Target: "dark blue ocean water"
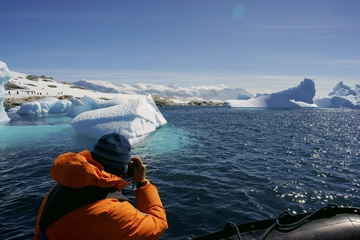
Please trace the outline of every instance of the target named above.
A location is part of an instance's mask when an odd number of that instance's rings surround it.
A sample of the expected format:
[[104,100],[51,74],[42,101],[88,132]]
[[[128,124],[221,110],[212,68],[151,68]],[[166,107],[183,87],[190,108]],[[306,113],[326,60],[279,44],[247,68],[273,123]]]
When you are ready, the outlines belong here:
[[[199,236],[222,228],[227,221],[239,223],[276,217],[285,210],[295,213],[307,212],[320,208],[328,203],[335,203],[339,205],[360,207],[360,110],[325,109],[270,110],[266,109],[242,109],[222,107],[165,107],[160,110],[169,123],[160,128],[143,142],[134,147],[133,153],[142,157],[147,167],[148,178],[157,185],[167,213],[169,228],[162,239],[186,239],[191,235]],[[33,116],[23,117],[16,115],[11,115],[12,122],[0,127],[0,239],[31,239],[38,209],[44,195],[54,183],[48,175],[53,159],[61,153],[69,151],[75,152],[92,148],[96,141],[77,135],[69,124],[72,119],[59,116]],[[131,202],[134,197],[130,195]]]

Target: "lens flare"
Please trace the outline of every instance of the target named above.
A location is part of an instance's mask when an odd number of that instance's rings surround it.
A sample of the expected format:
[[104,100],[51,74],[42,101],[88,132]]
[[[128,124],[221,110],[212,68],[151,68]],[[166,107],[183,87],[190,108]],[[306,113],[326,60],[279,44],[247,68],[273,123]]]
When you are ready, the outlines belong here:
[[246,7],[244,3],[242,3],[238,4],[233,10],[232,15],[233,20],[240,20],[244,15],[246,11]]

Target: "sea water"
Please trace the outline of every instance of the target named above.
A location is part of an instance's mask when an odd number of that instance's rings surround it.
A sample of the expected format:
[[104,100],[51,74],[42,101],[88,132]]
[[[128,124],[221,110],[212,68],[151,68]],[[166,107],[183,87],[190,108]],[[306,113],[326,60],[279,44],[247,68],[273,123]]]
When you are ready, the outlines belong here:
[[[329,203],[335,203],[342,206],[360,207],[360,111],[341,109],[296,109],[291,110],[269,109],[244,109],[221,107],[165,107],[160,109],[168,123],[157,130],[142,142],[134,146],[132,154],[139,155],[147,166],[147,176],[157,186],[167,214],[169,228],[161,239],[186,239],[192,235],[198,236],[221,229],[228,221],[242,223],[276,217],[285,209],[293,214],[313,211]],[[12,113],[10,123],[0,127],[0,239],[32,239],[38,209],[45,194],[54,183],[48,174],[54,160],[59,154],[70,151],[76,152],[92,148],[96,140],[80,136],[71,127],[69,118],[57,115],[21,116]],[[129,198],[134,203],[134,195],[130,193]]]

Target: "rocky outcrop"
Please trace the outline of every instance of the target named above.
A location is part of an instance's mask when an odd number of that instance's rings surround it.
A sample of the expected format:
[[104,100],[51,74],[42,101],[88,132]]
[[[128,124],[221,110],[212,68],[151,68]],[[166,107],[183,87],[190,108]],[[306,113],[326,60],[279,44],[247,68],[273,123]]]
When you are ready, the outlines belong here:
[[225,102],[216,102],[209,100],[186,100],[176,101],[172,99],[166,98],[161,98],[157,96],[153,96],[154,101],[158,107],[173,106],[225,106]]
[[[176,102],[171,99],[167,98],[160,98],[156,96],[152,98],[154,99],[154,101],[158,107],[175,106],[225,106],[225,102],[219,102],[200,100],[192,100],[186,101]],[[32,101],[36,101],[40,99],[47,97],[45,96],[30,96],[32,97],[18,98],[5,98],[4,101],[4,105],[5,111],[9,111],[8,110],[17,106],[21,106],[23,103]],[[63,95],[58,97],[59,100],[63,100],[65,99],[69,100],[74,96],[68,95]]]
[[225,106],[225,102],[215,102],[211,101],[197,100],[193,100],[189,102],[188,102],[187,106]]

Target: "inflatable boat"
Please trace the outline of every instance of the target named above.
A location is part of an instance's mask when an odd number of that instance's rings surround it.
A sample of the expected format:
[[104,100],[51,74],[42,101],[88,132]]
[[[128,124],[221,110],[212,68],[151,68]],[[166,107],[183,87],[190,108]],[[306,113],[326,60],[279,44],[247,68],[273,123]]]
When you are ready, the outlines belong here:
[[219,231],[202,236],[196,237],[192,236],[188,238],[192,240],[219,239],[239,239],[243,240],[272,239],[292,240],[307,239],[323,239],[330,240],[353,239],[360,239],[360,208],[339,207],[334,204],[329,204],[324,207],[314,212],[292,215],[288,212],[281,213],[278,218],[259,221],[237,225],[230,222],[226,223],[225,227]]

